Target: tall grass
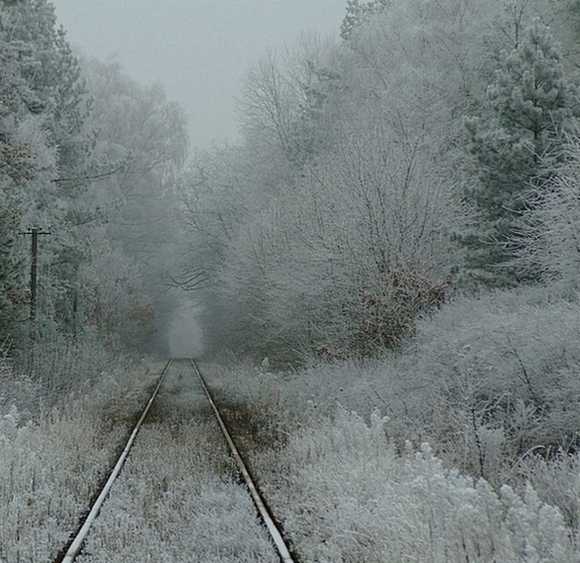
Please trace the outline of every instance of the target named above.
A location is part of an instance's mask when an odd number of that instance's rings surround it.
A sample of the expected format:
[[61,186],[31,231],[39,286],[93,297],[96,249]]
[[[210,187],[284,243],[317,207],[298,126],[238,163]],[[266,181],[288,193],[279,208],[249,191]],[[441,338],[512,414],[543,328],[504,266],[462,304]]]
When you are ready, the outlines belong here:
[[320,562],[349,561],[381,562],[422,561],[446,563],[472,561],[520,562],[529,561],[571,562],[580,560],[569,537],[563,516],[557,508],[542,503],[530,485],[521,496],[505,484],[498,493],[483,479],[476,481],[455,470],[446,469],[426,443],[417,450],[409,446],[401,453],[385,436],[384,419],[374,414],[368,423],[356,414],[341,411],[334,420],[326,419],[314,427],[304,428],[293,434],[285,448],[276,456],[277,466],[262,483],[278,514],[283,515],[286,530],[297,546],[303,560]]
[[76,526],[127,429],[126,408],[134,410],[149,380],[143,368],[126,362],[118,362],[104,351],[97,340],[88,339],[73,346],[38,345],[35,351],[35,368],[31,373],[19,374],[6,358],[0,362],[0,530],[0,561],[7,563],[27,561],[48,561],[54,558]]

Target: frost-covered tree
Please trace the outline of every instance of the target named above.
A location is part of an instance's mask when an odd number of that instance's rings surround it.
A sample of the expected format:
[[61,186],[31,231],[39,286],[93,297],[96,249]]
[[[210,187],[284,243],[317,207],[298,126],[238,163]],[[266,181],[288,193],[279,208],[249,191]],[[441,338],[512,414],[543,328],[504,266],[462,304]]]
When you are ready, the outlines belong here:
[[83,127],[90,110],[90,103],[81,73],[79,62],[66,39],[66,31],[57,25],[55,9],[53,5],[45,0],[30,0],[23,2],[4,2],[10,14],[10,25],[3,27],[10,43],[23,45],[32,63],[22,68],[22,76],[36,96],[28,105],[29,112],[43,115],[43,127],[50,132],[52,142],[58,146],[58,161],[59,175],[57,184],[59,192],[77,192],[85,184],[84,177],[90,164],[89,143]]
[[[94,128],[94,154],[106,169],[100,178],[94,180],[92,192],[85,197],[91,206],[100,210],[102,226],[91,232],[97,240],[90,250],[90,262],[83,266],[82,271],[86,282],[90,271],[95,276],[89,283],[99,291],[83,292],[84,307],[93,322],[102,321],[107,315],[93,313],[107,308],[96,298],[117,292],[116,300],[125,291],[125,301],[132,313],[124,315],[127,319],[141,318],[143,322],[118,323],[123,329],[125,342],[137,342],[142,338],[141,346],[148,340],[151,327],[144,326],[153,319],[144,314],[149,306],[155,309],[155,322],[161,334],[176,304],[168,302],[162,285],[168,272],[174,272],[179,262],[178,256],[182,237],[177,218],[175,182],[186,157],[187,149],[186,123],[182,108],[168,100],[162,86],[141,86],[125,75],[117,63],[82,59],[88,91],[94,99],[94,108],[88,124]],[[107,276],[92,264],[93,260],[111,265]],[[113,290],[108,276],[113,273],[119,281]],[[119,256],[125,256],[128,268],[123,267]],[[128,282],[127,269],[131,270],[132,282]]]
[[290,174],[289,168],[291,164],[287,156],[291,147],[290,131],[297,112],[298,93],[288,77],[284,74],[274,56],[270,56],[262,60],[252,69],[247,74],[240,98],[240,119],[242,133],[247,140],[263,158],[266,154],[269,161],[274,161],[281,174]]
[[389,0],[373,0],[360,3],[359,0],[348,0],[346,10],[346,14],[341,24],[340,30],[340,34],[343,40],[348,40],[354,29],[361,25],[369,18],[383,11],[389,3]]
[[456,185],[447,182],[433,160],[436,146],[412,120],[401,122],[389,115],[380,121],[375,114],[369,114],[366,121],[360,121],[360,114],[344,125],[343,137],[335,140],[335,147],[308,166],[303,175],[288,192],[239,228],[237,238],[229,245],[221,272],[223,301],[229,306],[235,306],[243,294],[246,311],[240,328],[246,348],[258,353],[290,355],[298,350],[334,355],[369,355],[394,344],[413,333],[414,320],[417,315],[445,299],[447,277],[454,265],[454,247],[448,236],[450,225],[462,219],[461,207],[453,196]]
[[[103,231],[99,227],[111,206],[97,196],[104,178],[112,178],[118,156],[98,149],[97,123],[88,120],[92,103],[78,61],[67,42],[64,30],[57,28],[54,6],[45,0],[34,0],[29,2],[0,2],[0,53],[3,62],[0,74],[0,192],[2,199],[2,265],[3,273],[2,292],[3,313],[15,310],[15,305],[27,300],[22,281],[29,262],[29,240],[17,233],[35,227],[49,228],[52,234],[41,238],[38,255],[38,293],[36,327],[40,337],[55,335],[54,331],[76,333],[82,313],[82,296],[97,294],[87,290],[90,285],[82,275],[91,262],[96,239],[103,241]],[[151,145],[157,141],[151,130],[147,142]],[[155,166],[156,153],[146,164]],[[119,125],[125,116],[114,116]],[[161,117],[171,124],[168,114]],[[0,339],[7,337],[3,329]]]
[[[39,282],[43,287],[39,292],[38,327],[43,331],[67,326],[77,286],[79,265],[86,257],[88,238],[82,228],[94,213],[81,199],[86,192],[95,173],[90,132],[86,126],[90,107],[90,100],[84,85],[79,64],[67,42],[64,30],[57,28],[54,6],[45,0],[35,0],[28,2],[4,2],[0,4],[1,25],[0,49],[2,53],[2,103],[0,109],[0,125],[2,149],[2,179],[0,188],[10,216],[19,216],[18,231],[41,226],[50,228],[54,235],[43,238],[39,260]],[[29,261],[22,243],[19,248],[22,267]]]
[[298,65],[300,71],[301,99],[298,104],[298,112],[290,126],[290,141],[287,152],[288,158],[298,170],[302,169],[306,164],[332,145],[333,135],[337,130],[336,122],[339,121],[341,92],[344,85],[337,62],[327,51],[326,56],[321,52],[315,57],[316,52],[314,48],[305,55],[305,61]]
[[244,339],[240,329],[240,320],[249,316],[251,307],[250,300],[246,298],[226,303],[223,293],[224,285],[223,272],[235,247],[242,238],[241,232],[271,205],[282,186],[281,180],[271,183],[271,174],[276,178],[276,171],[264,166],[259,155],[252,151],[253,145],[237,146],[217,148],[194,155],[188,170],[184,173],[181,184],[181,196],[183,215],[183,229],[186,234],[187,250],[183,255],[179,269],[175,270],[175,282],[185,290],[195,292],[203,305],[204,329],[209,342],[214,346],[227,345],[232,346]]
[[[270,58],[249,74],[240,105],[243,139],[240,145],[215,154],[192,174],[186,207],[193,240],[204,240],[205,254],[192,251],[189,271],[196,282],[200,264],[209,263],[212,278],[207,317],[233,329],[238,342],[258,353],[267,353],[269,344],[279,352],[326,345],[345,353],[371,353],[413,332],[413,316],[428,306],[430,290],[444,286],[446,275],[461,255],[447,237],[452,229],[463,230],[462,186],[473,185],[474,173],[466,146],[465,116],[471,116],[483,106],[497,124],[501,98],[509,88],[509,80],[497,81],[497,96],[487,86],[495,83],[498,51],[524,53],[521,31],[533,15],[560,17],[545,0],[492,3],[482,0],[411,0],[403,2],[349,3],[344,42],[320,57]],[[230,310],[233,322],[224,323],[216,310]],[[219,248],[212,262],[210,248]],[[565,111],[571,112],[569,91]],[[549,138],[539,128],[538,137]]]
[[3,3],[0,7],[0,56],[3,62],[0,72],[0,223],[1,234],[0,283],[1,320],[0,327],[0,339],[11,338],[16,348],[22,345],[18,337],[22,335],[29,297],[24,281],[25,260],[23,238],[19,234],[30,211],[36,207],[37,201],[48,201],[51,195],[42,193],[42,188],[52,194],[49,178],[56,173],[55,151],[44,125],[45,116],[40,109],[40,95],[28,77],[38,65],[29,42],[13,37],[20,21],[16,10],[22,6]]
[[28,297],[23,288],[23,266],[18,251],[18,244],[17,237],[19,222],[17,212],[8,208],[0,204],[0,339],[16,339],[21,336],[18,321],[22,320],[23,309],[28,302]]
[[253,145],[253,150],[276,165],[278,177],[287,178],[299,171],[306,161],[314,156],[327,144],[331,122],[328,118],[328,110],[336,100],[334,95],[339,87],[340,78],[335,67],[335,47],[304,37],[283,57],[267,56],[248,72],[240,98],[239,109],[242,133],[247,143]]
[[520,248],[517,263],[521,263],[525,268],[537,271],[543,282],[555,284],[570,296],[575,296],[580,288],[579,282],[580,278],[580,142],[579,129],[567,135],[562,149],[565,156],[555,169],[550,163],[550,177],[532,193],[534,197],[524,212],[524,225],[516,240]]
[[523,35],[520,42],[511,52],[503,52],[494,81],[488,87],[486,100],[479,117],[470,119],[467,124],[471,142],[470,149],[475,161],[478,180],[467,188],[467,197],[474,205],[480,217],[474,231],[464,239],[471,251],[469,265],[480,279],[488,283],[504,285],[535,278],[534,271],[519,271],[508,265],[514,255],[513,236],[518,228],[532,188],[541,185],[542,161],[561,158],[562,133],[571,126],[578,111],[574,87],[566,78],[557,46],[548,28],[537,19]]

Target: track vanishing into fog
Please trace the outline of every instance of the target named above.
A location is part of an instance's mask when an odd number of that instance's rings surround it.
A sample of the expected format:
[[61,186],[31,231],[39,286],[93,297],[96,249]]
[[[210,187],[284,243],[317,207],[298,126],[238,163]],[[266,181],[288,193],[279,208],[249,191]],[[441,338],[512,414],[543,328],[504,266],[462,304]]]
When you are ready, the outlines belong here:
[[[93,561],[94,554],[86,553],[92,530],[108,509],[106,499],[115,494],[115,483],[126,461],[130,456],[134,447],[139,448],[139,431],[147,424],[152,412],[155,411],[156,424],[163,423],[163,409],[155,406],[172,376],[182,382],[185,378],[189,394],[192,388],[198,401],[201,395],[205,396],[206,406],[209,404],[214,415],[215,433],[221,432],[221,442],[227,444],[229,452],[224,448],[216,448],[220,450],[216,455],[225,457],[222,463],[235,460],[238,481],[243,482],[255,506],[258,516],[272,543],[272,562],[278,558],[282,563],[298,561],[287,544],[279,527],[275,522],[265,500],[258,489],[235,442],[235,428],[232,433],[227,426],[195,361],[191,359],[172,359],[167,362],[160,375],[156,385],[119,456],[102,484],[95,484],[96,492],[92,504],[88,507],[76,532],[72,534],[69,543],[61,551],[53,563],[70,563],[76,560]],[[197,416],[207,421],[209,408],[199,408],[199,403],[190,408],[193,417]],[[173,421],[170,428],[176,427]]]

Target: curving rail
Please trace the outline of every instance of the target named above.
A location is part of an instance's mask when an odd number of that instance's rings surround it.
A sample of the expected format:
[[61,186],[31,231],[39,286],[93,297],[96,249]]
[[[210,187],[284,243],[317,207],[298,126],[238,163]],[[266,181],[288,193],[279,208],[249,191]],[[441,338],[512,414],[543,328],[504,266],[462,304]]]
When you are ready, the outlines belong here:
[[[56,559],[54,563],[72,563],[79,553],[91,527],[123,466],[147,415],[165,380],[173,360],[169,360],[164,368],[155,388],[127,441],[123,450],[116,462],[107,479],[74,536]],[[285,563],[295,563],[296,559],[291,554],[290,550],[277,526],[246,465],[226,425],[203,377],[195,361],[190,358],[190,362],[198,377],[207,399],[211,406],[219,426],[259,514],[273,542],[281,561]]]

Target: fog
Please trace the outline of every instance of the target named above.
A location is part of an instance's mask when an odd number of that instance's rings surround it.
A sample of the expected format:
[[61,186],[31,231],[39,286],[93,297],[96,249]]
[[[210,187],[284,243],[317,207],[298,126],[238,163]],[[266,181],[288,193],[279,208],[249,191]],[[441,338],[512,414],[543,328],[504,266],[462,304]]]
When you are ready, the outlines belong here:
[[[578,561],[578,485],[579,450],[580,292],[580,2],[565,0],[349,0],[257,0],[95,1],[55,0],[57,15],[87,56],[75,57],[58,26],[50,0],[0,2],[0,362],[0,433],[2,473],[16,478],[0,489],[1,561],[50,561],[38,547],[67,537],[89,488],[107,454],[99,449],[129,421],[156,367],[151,356],[198,357],[233,366],[220,371],[220,396],[248,439],[254,431],[266,482],[271,477],[287,522],[302,522],[301,559],[309,561],[384,561],[400,542],[399,561],[425,549],[415,560],[455,559],[522,561],[534,550],[539,561]],[[334,30],[328,42],[300,36],[302,30],[319,30],[316,13]],[[400,515],[375,509],[407,507],[410,494],[419,494],[399,527],[388,526]],[[142,519],[125,514],[142,537],[162,537]],[[159,418],[154,430],[165,428],[183,452],[183,432]],[[323,508],[332,491],[333,515],[323,521],[314,507],[317,490]],[[408,470],[409,495],[388,481]],[[193,404],[172,417],[195,425]],[[160,459],[150,439],[150,461]],[[80,472],[77,487],[69,477]]]
[[199,307],[192,302],[185,302],[182,307],[178,309],[169,327],[168,334],[170,353],[171,357],[176,358],[197,358],[202,355],[204,348],[203,332],[199,322]]
[[54,0],[58,22],[66,28],[68,40],[86,55],[105,60],[113,54],[128,75],[144,84],[161,83],[170,99],[180,103],[188,117],[191,146],[208,147],[212,141],[235,140],[238,136],[235,98],[239,93],[243,78],[249,68],[270,51],[283,52],[302,33],[313,33],[338,38],[338,30],[345,11],[346,0],[216,0],[176,0],[168,4],[165,0],[125,1],[102,0],[98,2],[71,0]]

